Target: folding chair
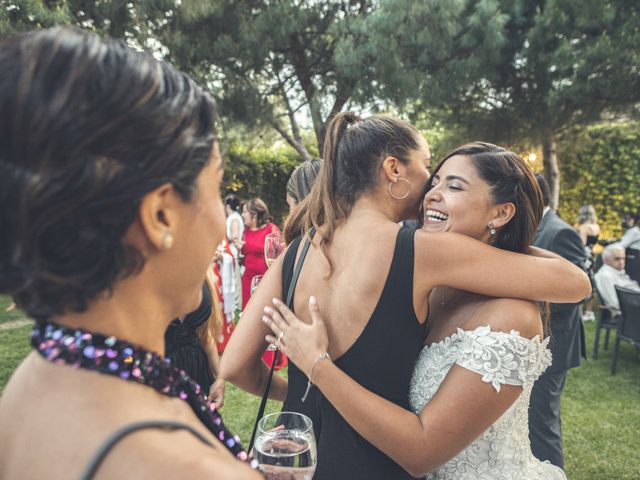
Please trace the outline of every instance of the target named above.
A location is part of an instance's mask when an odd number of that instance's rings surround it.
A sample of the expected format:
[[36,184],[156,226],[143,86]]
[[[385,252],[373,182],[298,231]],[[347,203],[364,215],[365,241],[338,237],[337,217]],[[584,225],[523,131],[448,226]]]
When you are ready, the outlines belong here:
[[615,341],[612,352],[612,358],[611,373],[613,376],[616,372],[620,341],[623,340],[627,341],[638,347],[640,346],[640,292],[616,286],[615,288],[620,304],[621,312],[622,312]]
[[605,304],[595,282],[593,282],[595,290],[596,290],[599,302],[599,314],[596,322],[595,331],[595,338],[593,352],[593,359],[596,360],[598,354],[601,328],[606,330],[604,345],[604,349],[607,350],[609,345],[610,331],[618,329],[620,315],[610,309],[610,307]]

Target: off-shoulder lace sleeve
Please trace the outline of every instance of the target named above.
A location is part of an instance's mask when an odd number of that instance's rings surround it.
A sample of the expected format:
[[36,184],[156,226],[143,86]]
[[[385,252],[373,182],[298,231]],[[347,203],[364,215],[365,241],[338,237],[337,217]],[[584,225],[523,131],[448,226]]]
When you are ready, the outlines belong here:
[[551,363],[551,353],[547,347],[548,338],[541,342],[537,336],[532,339],[521,337],[517,331],[513,330],[509,333],[492,331],[488,325],[479,327],[471,331],[458,330],[458,335],[463,337],[459,347],[458,357],[455,363],[482,376],[482,382],[491,383],[498,393],[503,384],[521,386],[534,382],[539,376]]

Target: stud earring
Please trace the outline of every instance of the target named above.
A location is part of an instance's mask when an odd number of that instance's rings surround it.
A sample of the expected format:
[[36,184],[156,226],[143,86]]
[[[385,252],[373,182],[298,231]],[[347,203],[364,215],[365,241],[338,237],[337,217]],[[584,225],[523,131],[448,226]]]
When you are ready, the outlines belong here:
[[161,242],[161,247],[164,249],[171,249],[173,245],[174,239],[171,233],[168,230],[164,232]]
[[489,230],[490,236],[492,236],[492,237],[496,235],[496,230],[492,223],[489,223],[487,226]]

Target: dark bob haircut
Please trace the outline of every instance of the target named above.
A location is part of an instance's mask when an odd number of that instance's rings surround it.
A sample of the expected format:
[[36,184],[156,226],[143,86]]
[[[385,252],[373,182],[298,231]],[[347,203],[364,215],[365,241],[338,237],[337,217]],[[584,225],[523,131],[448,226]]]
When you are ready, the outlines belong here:
[[99,295],[108,294],[116,282],[139,271],[145,263],[141,253],[123,242],[123,236],[134,220],[143,196],[166,183],[171,183],[186,202],[195,195],[196,179],[209,160],[215,139],[214,126],[215,106],[211,97],[187,75],[145,53],[136,52],[120,41],[106,40],[78,30],[54,28],[8,37],[0,41],[0,228],[0,292],[11,295],[19,307],[38,320],[72,311],[81,312]]

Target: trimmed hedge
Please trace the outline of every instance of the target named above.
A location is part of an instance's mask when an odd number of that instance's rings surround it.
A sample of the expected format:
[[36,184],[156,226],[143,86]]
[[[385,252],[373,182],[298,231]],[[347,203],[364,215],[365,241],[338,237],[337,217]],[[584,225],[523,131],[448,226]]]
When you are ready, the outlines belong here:
[[558,138],[558,151],[561,174],[560,215],[570,223],[574,223],[580,205],[592,204],[595,208],[602,231],[600,238],[618,238],[621,234],[621,214],[625,211],[636,211],[640,206],[640,122],[625,122],[601,124],[587,127],[576,127],[565,132]]
[[[604,123],[587,127],[575,127],[566,131],[558,137],[558,151],[561,174],[560,215],[571,224],[575,222],[579,206],[590,203],[595,207],[602,230],[601,239],[618,238],[622,234],[620,222],[622,211],[636,211],[640,206],[640,122]],[[269,148],[261,147],[249,148],[238,143],[232,143],[224,154],[225,168],[224,193],[234,193],[244,200],[254,197],[260,197],[266,202],[276,222],[282,225],[288,211],[286,200],[286,184],[291,173],[301,162],[299,155],[290,147]]]
[[250,149],[234,142],[224,154],[225,168],[223,194],[233,193],[237,195],[244,201],[257,196],[265,201],[275,222],[282,226],[283,222],[289,211],[288,205],[286,201],[286,184],[292,172],[301,162],[299,155],[290,148],[284,147],[274,149],[261,147]]

